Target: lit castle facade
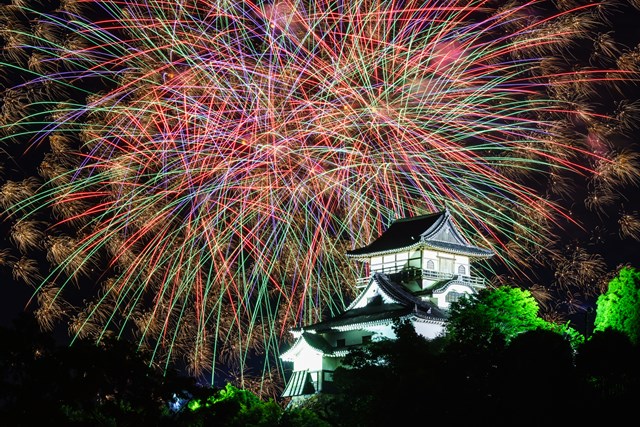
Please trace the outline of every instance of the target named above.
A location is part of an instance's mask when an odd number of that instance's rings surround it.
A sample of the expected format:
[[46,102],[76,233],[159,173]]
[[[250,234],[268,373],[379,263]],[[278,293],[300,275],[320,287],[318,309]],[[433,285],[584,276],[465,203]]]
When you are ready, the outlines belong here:
[[368,276],[358,280],[359,294],[343,313],[320,322],[292,329],[295,340],[292,346],[280,356],[283,362],[293,362],[293,369],[282,396],[290,398],[292,403],[316,393],[330,390],[334,371],[340,364],[343,357],[352,349],[372,341],[396,337],[392,327],[395,320],[410,320],[417,333],[429,339],[434,338],[443,332],[450,303],[467,294],[473,294],[485,286],[484,279],[471,275],[471,264],[477,260],[490,258],[494,255],[492,251],[473,245],[466,240],[455,225],[448,210],[437,213],[400,219],[393,222],[385,232],[367,246],[346,252],[348,258],[368,264]]

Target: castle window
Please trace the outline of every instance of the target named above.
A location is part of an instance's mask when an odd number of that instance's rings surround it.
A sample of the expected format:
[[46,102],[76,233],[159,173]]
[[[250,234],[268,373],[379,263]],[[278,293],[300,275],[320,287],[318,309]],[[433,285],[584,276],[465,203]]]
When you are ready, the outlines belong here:
[[439,272],[449,274],[453,274],[454,272],[454,259],[452,258],[439,257]]
[[346,340],[344,339],[337,339],[336,343],[336,347],[345,347],[346,345]]
[[435,268],[435,264],[433,260],[428,260],[426,264],[426,269],[429,270],[434,270]]
[[461,275],[465,275],[466,273],[466,269],[464,265],[459,265],[458,270],[458,274]]
[[362,337],[362,343],[365,344],[370,343],[372,340],[372,335],[366,335]]
[[460,298],[464,297],[466,294],[464,293],[452,291],[447,294],[445,298],[445,301],[449,303],[454,302],[460,300]]

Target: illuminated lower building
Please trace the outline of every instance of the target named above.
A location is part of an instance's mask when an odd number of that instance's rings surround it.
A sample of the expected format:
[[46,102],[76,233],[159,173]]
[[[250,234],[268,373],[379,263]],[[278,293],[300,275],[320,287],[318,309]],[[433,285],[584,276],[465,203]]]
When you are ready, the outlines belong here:
[[394,337],[393,324],[395,320],[410,320],[417,333],[429,339],[435,338],[443,332],[450,303],[467,294],[472,294],[485,287],[484,279],[471,275],[471,264],[477,260],[490,258],[494,255],[492,251],[471,244],[462,234],[453,221],[447,209],[437,213],[400,219],[393,222],[385,232],[367,246],[346,252],[347,258],[367,264],[367,276],[358,280],[359,294],[343,313],[315,324],[306,325],[291,330],[295,340],[291,347],[280,356],[283,361],[293,363],[293,369],[282,396],[291,399],[292,405],[318,392],[330,392],[335,369],[340,366],[342,358],[351,350],[371,342]]

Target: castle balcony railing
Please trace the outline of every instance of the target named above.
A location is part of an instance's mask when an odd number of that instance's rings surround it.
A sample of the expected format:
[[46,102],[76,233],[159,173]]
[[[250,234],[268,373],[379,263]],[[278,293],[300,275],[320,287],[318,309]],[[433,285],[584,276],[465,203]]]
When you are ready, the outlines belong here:
[[434,270],[422,270],[422,279],[431,281],[450,280],[454,279],[458,280],[475,288],[483,288],[486,286],[486,282],[484,278],[480,277],[474,277],[472,276],[455,274],[439,272]]
[[[389,275],[393,280],[393,278],[401,280],[418,280],[435,282],[445,280],[451,280],[456,279],[477,289],[485,288],[486,284],[486,280],[484,278],[471,276],[440,272],[436,270],[432,270],[422,269],[420,275],[420,269],[397,269],[393,268],[383,270],[382,272]],[[366,277],[357,278],[356,284],[357,288],[361,288],[367,285],[370,279],[370,275]]]

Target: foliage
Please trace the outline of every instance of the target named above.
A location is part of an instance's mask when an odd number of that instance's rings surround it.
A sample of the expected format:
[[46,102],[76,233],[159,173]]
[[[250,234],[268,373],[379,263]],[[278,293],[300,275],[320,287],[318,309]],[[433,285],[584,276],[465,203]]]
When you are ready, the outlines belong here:
[[594,322],[594,331],[603,331],[609,328],[623,332],[628,335],[632,343],[638,344],[640,339],[640,271],[633,267],[627,266],[620,269],[619,274],[610,281],[606,293],[601,295],[597,300],[596,316]]
[[481,290],[476,294],[468,296],[452,303],[449,311],[450,315],[446,327],[446,337],[451,342],[465,342],[472,345],[478,349],[488,349],[502,343],[507,344],[514,338],[523,332],[537,329],[552,330],[566,337],[571,343],[574,348],[584,340],[584,336],[568,324],[558,324],[544,320],[539,315],[539,305],[529,290],[506,286],[502,286],[495,289],[486,288]]
[[[418,419],[423,416],[423,407],[407,405],[407,396],[418,396],[423,394],[425,384],[429,383],[429,387],[437,387],[440,382],[438,376],[442,374],[433,371],[433,367],[439,365],[442,346],[438,339],[430,341],[418,335],[410,323],[397,321],[394,326],[397,339],[393,340],[389,339],[373,342],[349,352],[343,360],[343,364],[334,373],[335,393],[319,395],[304,403],[304,407],[310,409],[334,426],[351,426],[390,425],[398,420],[399,412],[409,419]],[[435,396],[430,398],[433,405],[439,397]]]
[[240,389],[228,383],[222,389],[216,390],[212,389],[210,395],[192,399],[187,405],[188,409],[180,419],[180,424],[189,426],[222,425],[229,427],[260,426],[314,426],[321,427],[326,425],[314,414],[306,409],[298,408],[286,410],[273,400],[263,401],[250,391]]
[[[555,358],[560,355],[571,357],[571,348],[582,341],[582,335],[571,327],[547,322],[538,315],[539,309],[538,304],[529,291],[513,287],[503,286],[495,289],[486,289],[452,303],[444,336],[446,344],[443,360],[448,370],[447,383],[452,393],[470,403],[468,409],[474,408],[480,411],[484,407],[493,406],[506,414],[512,410],[512,396],[533,396],[540,391],[542,378],[549,379],[549,375],[534,375],[530,377],[524,375],[535,363],[528,358],[519,358],[514,355],[522,352],[523,343],[536,343],[540,346],[527,355],[540,354],[547,358],[552,353],[555,364],[568,358]],[[552,384],[560,379],[559,375],[550,379],[546,384]],[[450,411],[455,415],[455,408]]]
[[446,326],[446,333],[449,339],[455,341],[473,341],[478,345],[489,344],[495,341],[495,335],[502,337],[508,342],[519,334],[525,331],[540,328],[545,329],[549,327],[548,323],[538,316],[539,306],[529,291],[513,287],[503,286],[495,289],[482,289],[477,294],[468,296],[452,303],[450,309],[450,317]]
[[199,420],[206,422],[214,419],[222,424],[226,426],[261,425],[276,425],[279,416],[281,411],[280,407],[272,401],[266,402],[261,402],[253,393],[239,389],[232,385],[227,383],[225,387],[217,391],[205,399],[196,399],[189,402],[188,407],[192,411],[197,415],[202,415]]
[[571,326],[568,321],[567,323],[558,324],[554,323],[549,323],[550,330],[558,333],[564,337],[571,345],[574,350],[585,341],[585,336],[576,329]]
[[493,352],[476,352],[466,343],[452,343],[444,339],[429,340],[416,334],[410,324],[396,324],[398,339],[375,342],[350,352],[342,366],[335,371],[334,377],[336,392],[317,395],[305,402],[304,407],[313,411],[336,427],[349,426],[394,425],[402,417],[413,420],[427,419],[431,422],[450,422],[455,419],[455,424],[489,422],[493,425],[512,425],[514,417],[522,416],[523,402],[536,402],[537,407],[546,409],[538,414],[526,415],[531,419],[541,420],[549,416],[549,411],[562,411],[554,417],[558,420],[569,416],[565,409],[576,402],[570,392],[578,389],[572,361],[573,349],[564,336],[553,330],[536,329],[523,332],[515,337],[507,344],[494,348]]
[[[347,368],[373,369],[380,366],[384,365],[391,368],[395,376],[400,375],[410,367],[414,359],[411,353],[418,353],[426,355],[433,355],[439,353],[439,341],[428,341],[417,334],[412,324],[408,321],[404,321],[396,320],[393,325],[393,329],[396,336],[396,340],[386,339],[353,350],[343,359],[342,364]],[[414,367],[409,368],[414,372]]]
[[35,320],[26,317],[21,319],[14,330],[2,329],[2,341],[7,344],[0,353],[0,374],[2,379],[0,393],[0,417],[9,425],[34,425],[44,420],[64,425],[138,426],[152,423],[158,425],[164,420],[170,420],[172,416],[168,404],[178,396],[186,395],[196,386],[193,379],[182,377],[171,371],[164,372],[148,363],[148,356],[129,342],[107,337],[98,345],[90,341],[78,341],[72,346],[58,346],[50,336],[39,331]]
[[640,394],[640,366],[637,362],[640,358],[640,346],[633,344],[627,334],[621,331],[610,328],[601,331],[597,330],[580,348],[576,356],[576,365],[579,375],[584,380],[584,400],[594,409],[610,406],[632,409],[637,402],[637,398]]
[[577,393],[580,389],[574,366],[573,356],[574,352],[570,342],[562,334],[550,329],[536,329],[522,332],[511,340],[500,356],[498,366],[489,389],[495,397],[496,408],[504,419],[514,418],[521,416],[523,402],[535,402],[535,410],[527,413],[527,422],[531,425],[546,425],[549,421],[549,414],[555,414],[554,422],[558,424],[562,421],[574,421],[566,410],[574,402],[579,402]]
[[[542,425],[552,420],[557,423],[586,423],[595,420],[592,408],[605,413],[612,420],[629,413],[630,405],[619,409],[620,402],[630,403],[640,389],[640,369],[635,367],[639,348],[618,339],[603,340],[602,332],[596,332],[591,342],[585,342],[581,335],[567,324],[557,325],[537,318],[537,304],[526,291],[507,287],[487,291],[456,304],[451,317],[456,327],[447,329],[454,337],[446,335],[430,341],[418,335],[409,323],[395,323],[397,339],[374,342],[350,352],[334,375],[335,393],[316,395],[303,404],[335,427],[349,426],[392,425],[398,422],[399,414],[413,420],[428,418],[430,422],[480,423],[489,422],[493,425],[513,425],[513,419],[520,419],[525,425]],[[576,347],[580,351],[576,369]]]
[[[506,286],[495,289],[486,289],[452,304],[446,330],[442,336],[430,341],[418,335],[410,323],[395,323],[396,339],[375,342],[353,350],[344,358],[342,366],[335,371],[334,378],[336,393],[328,396],[317,396],[305,404],[334,425],[357,425],[392,424],[399,411],[417,418],[424,416],[424,408],[420,405],[413,407],[407,405],[407,396],[422,396],[428,387],[430,405],[436,409],[440,418],[469,416],[469,421],[477,420],[477,412],[486,407],[494,407],[510,413],[513,396],[528,396],[532,399],[551,383],[558,399],[563,391],[576,390],[572,361],[574,348],[584,341],[582,335],[567,324],[555,324],[538,317],[538,304],[529,291]],[[468,413],[460,414],[458,401],[464,401]],[[557,403],[549,403],[547,407],[557,409]]]
[[[182,377],[171,371],[163,371],[148,362],[150,357],[129,342],[106,337],[100,346],[90,341],[79,341],[70,346],[58,346],[49,334],[40,331],[34,319],[25,317],[12,329],[0,328],[0,338],[4,344],[0,349],[0,423],[9,426],[29,426],[43,424],[74,426],[197,426],[214,425],[237,426],[308,426],[326,427],[325,423],[310,411],[302,409],[285,410],[272,399],[265,402],[249,391],[239,389],[230,384],[220,389],[198,386],[194,378]],[[179,407],[174,405],[175,401],[189,402]]]

